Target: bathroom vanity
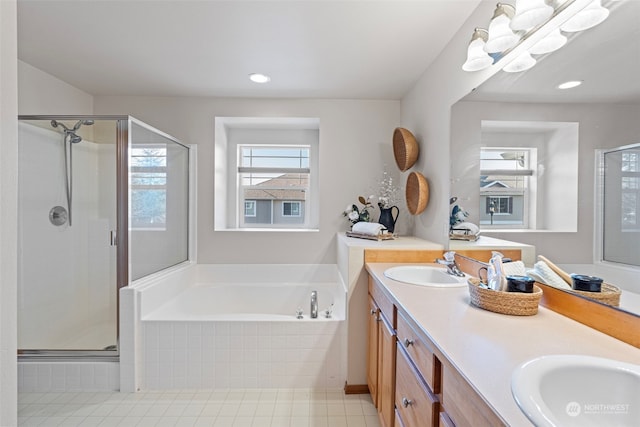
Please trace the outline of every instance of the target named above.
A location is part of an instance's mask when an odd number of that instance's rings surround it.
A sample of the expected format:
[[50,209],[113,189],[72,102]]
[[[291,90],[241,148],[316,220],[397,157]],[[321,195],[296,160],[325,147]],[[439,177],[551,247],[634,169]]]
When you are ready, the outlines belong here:
[[383,427],[468,426],[531,425],[511,395],[511,375],[519,365],[537,357],[554,354],[583,354],[640,364],[640,350],[542,307],[535,316],[508,316],[486,311],[470,305],[467,287],[438,288],[401,283],[385,277],[384,271],[400,264],[368,262],[366,266],[369,276],[369,314],[367,381]]

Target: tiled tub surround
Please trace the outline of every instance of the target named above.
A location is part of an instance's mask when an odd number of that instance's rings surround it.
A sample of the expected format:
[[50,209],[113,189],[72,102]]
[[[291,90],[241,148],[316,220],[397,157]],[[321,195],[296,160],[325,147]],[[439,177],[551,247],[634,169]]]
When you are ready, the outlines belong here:
[[[278,387],[331,388],[343,386],[346,378],[345,312],[346,290],[335,265],[191,265],[168,272],[168,276],[137,283],[123,292],[123,305],[132,316],[123,316],[123,325],[127,320],[135,324],[128,336],[122,337],[121,376],[123,384],[133,389],[270,388]],[[310,290],[318,290],[319,315],[317,319],[309,319]],[[324,318],[324,312],[332,303],[333,307],[332,318]],[[297,307],[304,309],[304,319],[296,319]]]

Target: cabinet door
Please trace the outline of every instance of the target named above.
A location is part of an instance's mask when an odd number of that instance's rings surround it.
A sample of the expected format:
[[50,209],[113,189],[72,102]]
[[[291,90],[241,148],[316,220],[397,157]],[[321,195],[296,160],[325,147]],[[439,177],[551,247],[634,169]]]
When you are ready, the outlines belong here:
[[368,346],[367,369],[367,382],[373,403],[377,407],[379,407],[378,400],[378,349],[379,345],[378,341],[379,325],[379,321],[380,312],[374,300],[369,295],[369,308],[368,333]]
[[396,338],[395,333],[383,315],[380,325],[379,344],[379,379],[378,386],[379,400],[380,404],[379,409],[384,427],[393,427],[395,415],[395,379],[396,357]]
[[405,427],[428,427],[438,425],[438,412],[439,408],[437,399],[426,387],[404,351],[398,344],[397,357],[396,382],[395,404]]

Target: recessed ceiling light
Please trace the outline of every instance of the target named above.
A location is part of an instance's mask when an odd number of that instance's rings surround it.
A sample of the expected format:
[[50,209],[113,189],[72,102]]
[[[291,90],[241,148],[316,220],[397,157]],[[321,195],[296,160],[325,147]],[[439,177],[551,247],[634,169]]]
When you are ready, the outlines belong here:
[[562,83],[557,86],[558,89],[567,89],[574,88],[581,85],[583,82],[584,81],[579,81],[575,80],[577,81],[569,81]]
[[258,83],[266,83],[270,81],[271,80],[269,76],[263,74],[257,73],[253,73],[249,75],[249,79],[253,82]]

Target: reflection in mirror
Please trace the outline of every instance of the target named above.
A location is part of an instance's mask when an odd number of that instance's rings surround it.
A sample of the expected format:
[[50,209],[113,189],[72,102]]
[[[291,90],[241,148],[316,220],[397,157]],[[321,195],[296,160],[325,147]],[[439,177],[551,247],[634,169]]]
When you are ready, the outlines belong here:
[[[498,73],[452,107],[451,140],[451,194],[469,214],[467,221],[481,225],[483,236],[519,242],[535,246],[538,254],[544,255],[568,272],[598,276],[622,289],[621,309],[640,314],[640,268],[631,266],[630,257],[637,259],[640,247],[637,237],[625,245],[620,232],[608,235],[609,253],[614,249],[623,257],[614,262],[599,255],[602,243],[601,228],[593,225],[601,222],[596,195],[597,153],[640,142],[640,80],[636,77],[640,64],[640,1],[603,2],[612,12],[607,20],[589,31],[573,34],[563,48],[550,55],[537,57],[538,65],[523,73]],[[612,204],[618,205],[617,228],[632,221],[629,209],[620,201]],[[582,85],[561,91],[557,85],[570,80],[582,81]],[[626,206],[634,196],[624,195]],[[624,236],[638,236],[636,229]],[[628,179],[625,185],[633,185]]]
[[601,170],[602,178],[603,254],[603,260],[611,262],[632,265],[640,267],[640,252],[639,247],[640,219],[638,215],[640,211],[640,144],[636,144],[603,153],[602,160],[603,164]]

